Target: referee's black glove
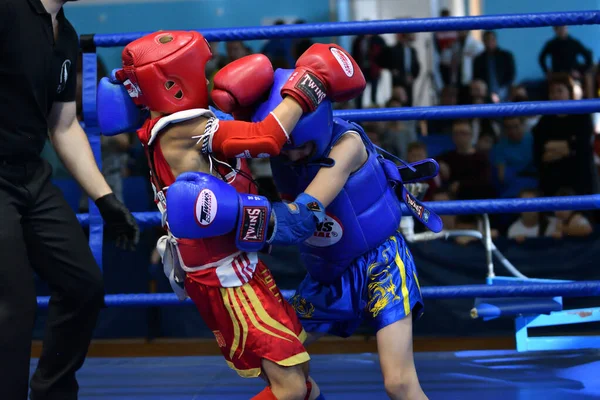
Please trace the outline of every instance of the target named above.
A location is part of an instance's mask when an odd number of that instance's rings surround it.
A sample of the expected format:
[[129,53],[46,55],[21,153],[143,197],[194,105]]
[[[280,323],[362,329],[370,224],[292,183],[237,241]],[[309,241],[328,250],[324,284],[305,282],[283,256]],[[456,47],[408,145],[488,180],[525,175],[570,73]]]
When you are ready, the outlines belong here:
[[124,249],[134,250],[139,240],[139,228],[133,216],[123,203],[118,200],[114,193],[110,193],[97,199],[95,202],[104,221],[108,236],[111,240],[115,240],[117,247]]

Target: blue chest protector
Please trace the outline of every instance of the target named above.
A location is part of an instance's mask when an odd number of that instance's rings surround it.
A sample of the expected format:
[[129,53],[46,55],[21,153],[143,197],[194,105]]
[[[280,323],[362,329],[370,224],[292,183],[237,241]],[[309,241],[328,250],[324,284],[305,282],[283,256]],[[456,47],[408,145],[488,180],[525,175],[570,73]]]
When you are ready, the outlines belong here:
[[[300,245],[301,257],[308,271],[313,278],[324,283],[331,282],[341,275],[355,258],[379,246],[399,229],[400,221],[402,215],[400,203],[381,165],[381,157],[360,126],[334,117],[333,124],[333,134],[327,150],[324,155],[326,157],[342,135],[350,131],[360,134],[368,153],[368,159],[362,167],[351,175],[340,193],[326,209],[327,219],[318,225],[313,236]],[[274,180],[279,192],[294,197],[305,190],[322,166],[318,164],[291,165],[280,157],[270,159]]]

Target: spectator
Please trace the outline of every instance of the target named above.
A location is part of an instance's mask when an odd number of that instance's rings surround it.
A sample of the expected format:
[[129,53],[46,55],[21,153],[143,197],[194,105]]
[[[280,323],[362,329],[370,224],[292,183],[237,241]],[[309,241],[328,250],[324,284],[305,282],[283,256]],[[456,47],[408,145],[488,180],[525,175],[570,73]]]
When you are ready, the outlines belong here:
[[[511,88],[509,102],[524,102],[529,101],[529,95],[527,89],[524,85],[516,85]],[[525,131],[530,132],[534,126],[538,123],[540,116],[525,116],[524,121]]]
[[464,98],[470,83],[473,79],[473,59],[484,51],[484,45],[470,35],[470,31],[460,31],[458,34],[458,39],[454,44],[452,48],[452,84],[456,85],[459,89],[459,97]]
[[211,42],[210,45],[212,53],[212,57],[207,63],[205,67],[206,77],[211,81],[218,70],[222,68],[227,62],[227,59],[221,54],[220,49],[220,42]]
[[[458,37],[458,31],[444,31],[442,32],[435,32],[433,35],[434,48],[437,54],[439,62],[439,72],[444,86],[449,86],[452,82],[452,66],[451,68],[452,60],[452,48]],[[449,17],[451,12],[447,9],[443,9],[440,14],[440,17]]]
[[476,57],[475,56],[473,67],[473,78],[481,80],[487,84],[490,94],[493,99],[497,97],[499,102],[507,101],[509,94],[509,90],[516,76],[516,72],[514,58],[512,53],[498,47],[496,34],[492,31],[486,31],[483,36],[485,51]]
[[[381,137],[382,146],[385,150],[402,159],[406,159],[407,153],[407,148],[408,144],[416,140],[417,136],[416,129],[416,121],[397,121],[399,120],[386,122]],[[400,99],[392,98],[386,103],[386,107],[391,108],[401,107],[404,105]]]
[[[558,219],[552,216],[546,216],[538,212],[524,212],[520,214],[519,219],[510,225],[507,235],[509,239],[514,239],[518,242],[521,243],[528,238],[543,237],[550,237],[554,235],[557,229]],[[520,193],[518,197],[522,199],[540,197],[541,193],[536,189],[523,189]]]
[[[481,135],[492,134],[497,138],[500,134],[500,127],[497,121],[487,118],[474,118],[472,121],[474,143],[477,143]],[[481,80],[473,80],[469,86],[469,91],[470,99],[464,103],[469,104],[487,104],[491,102],[491,99],[488,93],[488,88],[486,83]]]
[[477,152],[485,155],[490,160],[490,155],[492,150],[496,143],[496,136],[494,132],[488,131],[483,131],[479,136],[476,144],[476,148]]
[[533,159],[533,137],[530,132],[526,130],[524,120],[520,117],[513,116],[503,118],[503,135],[499,142],[494,148],[492,152],[492,159],[495,166],[499,182],[502,188],[503,196],[507,196],[516,195],[516,193],[507,193],[511,190],[511,185],[518,186],[518,180],[529,179],[536,174]]
[[529,101],[529,95],[527,89],[524,85],[513,85],[510,89],[509,101],[512,102],[524,102]]
[[[425,144],[421,142],[415,141],[416,142],[409,143],[407,147],[407,152],[406,161],[409,163],[413,163],[428,158],[427,148]],[[438,190],[441,185],[441,179],[439,175],[435,177],[424,182],[429,186],[423,197],[423,201],[428,201],[432,200],[434,195]]]
[[[539,172],[540,188],[545,196],[552,196],[562,187],[571,187],[578,195],[591,194],[596,192],[597,177],[594,168],[592,139],[593,141],[594,130],[591,116],[587,114],[581,115],[546,115],[541,117],[538,123],[533,129],[533,153],[535,165]],[[558,74],[551,77],[548,83],[550,100],[566,100],[573,99],[573,86],[571,78],[566,74]]]
[[[568,30],[566,26],[554,27],[556,37],[546,42],[539,56],[539,63],[542,69],[545,74],[554,73],[566,73],[575,79],[580,79],[589,70],[593,63],[591,51],[585,48],[582,43],[568,34]],[[547,56],[551,56],[551,67],[547,67]],[[583,58],[584,63],[580,64],[578,60],[579,55]]]
[[[443,119],[439,120],[427,120],[427,128],[426,135],[447,134],[447,135],[451,134],[452,130],[453,121],[448,119]],[[445,86],[441,92],[439,105],[449,106],[458,105],[458,91],[456,87],[452,86]]]
[[380,125],[374,122],[366,122],[362,124],[363,129],[373,144],[380,147],[382,146],[381,138],[382,134],[381,130]]
[[[582,212],[565,210],[566,211],[555,211],[555,214],[558,219],[557,229],[553,235],[556,238],[561,238],[565,236],[576,237],[584,237],[589,235],[594,231],[590,222]],[[575,191],[570,188],[560,188],[556,194],[556,196],[572,196],[576,195]]]
[[[356,61],[364,75],[371,89],[371,105],[377,105],[377,89],[380,77],[385,54],[387,47],[382,37],[378,35],[367,34],[365,35],[358,35],[355,39],[352,46],[352,56]],[[356,99],[356,108],[362,108],[363,94],[361,93]]]
[[[446,189],[439,188],[432,196],[432,201],[447,201],[454,200],[454,198],[450,191]],[[442,220],[444,230],[451,230],[456,229],[456,223],[457,215],[439,215]]]
[[416,49],[412,46],[415,40],[415,33],[396,33],[397,43],[387,51],[386,62],[386,66],[390,71],[392,75],[392,83],[394,87],[402,86],[405,90],[408,98],[407,105],[412,107],[413,103],[413,91],[414,83],[419,76],[421,67]]
[[[314,44],[313,40],[309,38],[302,38],[294,40],[292,49],[293,51],[293,57],[295,61],[310,47]],[[295,24],[303,24],[306,22],[300,19],[295,21]]]
[[231,41],[226,43],[226,47],[227,57],[225,64],[220,66],[221,68],[225,65],[231,62],[239,59],[247,55],[252,54],[242,41]]
[[[271,39],[267,41],[261,50],[261,53],[267,56],[272,62],[274,69],[281,68],[287,69],[288,68],[292,68],[295,64],[295,59],[293,55],[292,44],[292,39],[284,38],[279,39]],[[279,19],[274,22],[275,26],[285,25],[285,21]]]
[[491,183],[491,164],[485,155],[477,152],[473,144],[473,136],[471,124],[468,120],[456,120],[453,125],[452,139],[457,149],[441,154],[437,159],[440,165],[440,175],[443,183],[449,185],[451,192],[459,200],[483,198],[493,198],[495,195]]

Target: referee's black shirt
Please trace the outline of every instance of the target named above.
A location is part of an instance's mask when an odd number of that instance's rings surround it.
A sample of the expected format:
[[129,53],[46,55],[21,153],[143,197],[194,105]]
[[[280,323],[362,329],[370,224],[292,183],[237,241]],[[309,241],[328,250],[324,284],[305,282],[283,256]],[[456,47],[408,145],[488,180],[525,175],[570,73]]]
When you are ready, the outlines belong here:
[[78,38],[75,30],[65,17],[62,9],[57,16],[59,32],[57,42],[54,38],[51,17],[46,11],[40,0],[0,0],[0,158],[7,159],[36,157],[42,152],[48,133],[48,117],[54,102],[65,102],[76,101],[76,66],[78,51]]

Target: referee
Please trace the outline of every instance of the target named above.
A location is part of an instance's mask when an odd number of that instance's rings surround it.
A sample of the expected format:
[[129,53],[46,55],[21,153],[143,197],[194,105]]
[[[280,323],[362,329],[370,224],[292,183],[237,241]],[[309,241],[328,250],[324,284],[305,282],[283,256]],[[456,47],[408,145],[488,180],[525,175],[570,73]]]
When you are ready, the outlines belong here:
[[51,183],[51,167],[40,155],[48,135],[62,162],[85,191],[95,201],[105,222],[108,235],[131,248],[138,240],[138,228],[131,214],[112,192],[98,168],[85,133],[76,119],[76,65],[78,53],[78,38],[74,29],[65,17],[62,7],[66,0],[0,0],[0,308],[0,400],[27,400],[32,333],[37,305],[34,283],[34,271],[50,286],[51,294],[42,352],[38,366],[31,380],[31,400],[52,399],[68,400],[77,399],[78,387],[75,374],[84,362],[99,312],[103,305],[104,288],[101,272],[93,257],[82,228],[58,188]]

